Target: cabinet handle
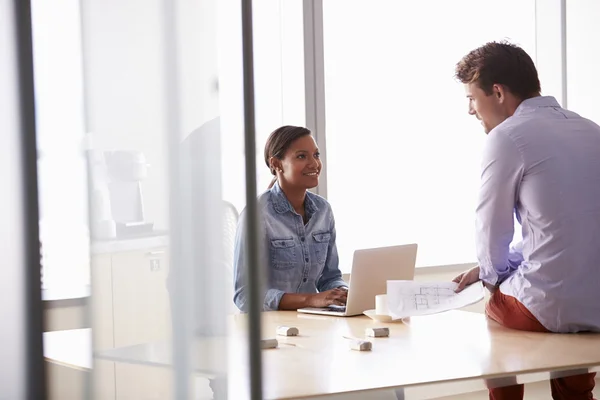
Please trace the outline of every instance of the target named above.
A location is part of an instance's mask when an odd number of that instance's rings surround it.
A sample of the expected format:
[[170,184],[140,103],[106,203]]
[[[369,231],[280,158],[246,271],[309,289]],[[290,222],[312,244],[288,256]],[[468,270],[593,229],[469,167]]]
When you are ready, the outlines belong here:
[[151,251],[146,253],[147,256],[156,256],[164,254],[166,252],[163,250],[159,250],[155,251]]

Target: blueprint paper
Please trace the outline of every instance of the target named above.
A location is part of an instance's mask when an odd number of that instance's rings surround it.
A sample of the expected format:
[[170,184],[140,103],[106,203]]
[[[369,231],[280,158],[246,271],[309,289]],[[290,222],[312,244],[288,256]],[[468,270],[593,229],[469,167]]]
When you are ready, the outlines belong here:
[[450,282],[435,282],[391,280],[387,282],[387,296],[389,313],[393,320],[395,320],[407,317],[432,314],[460,308],[478,302],[484,298],[484,287],[480,281],[469,286],[459,293],[454,293],[458,283]]

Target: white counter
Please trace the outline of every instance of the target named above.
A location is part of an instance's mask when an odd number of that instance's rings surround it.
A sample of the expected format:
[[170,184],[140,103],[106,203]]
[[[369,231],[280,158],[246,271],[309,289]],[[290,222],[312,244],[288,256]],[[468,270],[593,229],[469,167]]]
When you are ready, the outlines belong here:
[[91,241],[91,254],[102,254],[120,252],[133,251],[143,249],[147,249],[159,247],[168,247],[169,237],[165,231],[158,231],[148,235],[124,239],[118,239],[102,241],[98,240]]

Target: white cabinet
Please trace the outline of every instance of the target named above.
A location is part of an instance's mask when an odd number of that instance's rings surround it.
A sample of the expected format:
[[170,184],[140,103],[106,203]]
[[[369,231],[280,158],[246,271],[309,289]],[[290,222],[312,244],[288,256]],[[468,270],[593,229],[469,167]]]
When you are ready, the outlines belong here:
[[[92,258],[92,301],[91,301],[93,324],[93,347],[95,351],[106,349],[114,347],[113,334],[113,322],[112,315],[113,311],[112,292],[112,281],[111,256],[103,254]],[[101,400],[115,400],[115,363],[110,361],[94,359],[92,382],[95,398]]]
[[[169,268],[168,255],[165,247],[153,247],[143,249],[131,250],[95,255],[93,259],[93,326],[95,338],[95,349],[99,350],[112,347],[119,347],[169,339],[171,327],[169,298],[166,285]],[[94,377],[98,376],[95,393],[103,393],[101,398],[121,400],[145,400],[168,399],[172,397],[170,368],[151,367],[117,362],[98,361],[95,366]]]
[[[113,255],[112,269],[113,273],[113,300],[114,342],[116,347],[166,340],[170,337],[170,306],[166,283],[168,272],[168,257],[165,249],[156,248],[143,251],[118,253]],[[121,363],[116,363],[116,382],[117,400],[154,400],[171,398],[171,373],[169,369]]]
[[112,255],[113,309],[114,331],[114,346],[118,347],[167,339],[170,333],[170,325],[169,300],[166,283],[169,268],[166,249],[150,249],[142,251],[117,253]]

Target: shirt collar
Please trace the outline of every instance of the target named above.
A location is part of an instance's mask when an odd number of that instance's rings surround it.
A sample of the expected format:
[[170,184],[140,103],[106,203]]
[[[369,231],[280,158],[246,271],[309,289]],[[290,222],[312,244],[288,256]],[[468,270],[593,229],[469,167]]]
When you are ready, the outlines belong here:
[[[287,198],[279,185],[277,181],[276,181],[271,189],[271,197],[275,211],[279,213],[284,213],[287,211],[291,211],[295,213],[295,211],[289,202]],[[317,206],[312,197],[312,193],[308,192],[307,191],[305,199],[305,210],[308,216],[311,216],[319,210]]]
[[552,96],[535,96],[537,97],[530,98],[522,101],[515,111],[514,115],[518,115],[528,111],[530,111],[536,108],[547,107],[560,107],[560,106],[556,99]]

